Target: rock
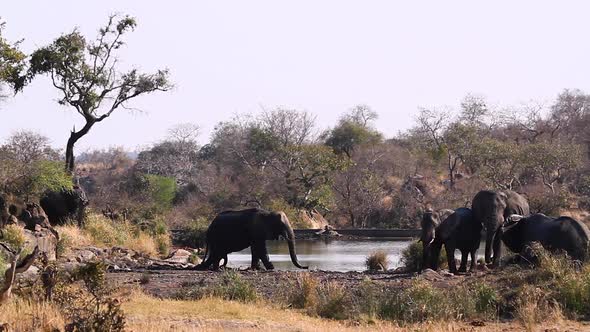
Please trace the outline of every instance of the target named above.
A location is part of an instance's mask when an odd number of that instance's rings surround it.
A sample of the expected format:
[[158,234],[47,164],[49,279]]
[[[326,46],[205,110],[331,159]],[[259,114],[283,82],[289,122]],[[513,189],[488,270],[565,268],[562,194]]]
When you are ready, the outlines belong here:
[[95,258],[96,258],[96,256],[94,252],[90,250],[86,249],[83,249],[76,252],[76,261],[81,262],[87,262]]
[[30,279],[36,278],[39,272],[39,268],[38,268],[35,266],[30,266],[28,270],[19,275],[19,278]]
[[166,259],[163,261],[169,262],[180,263],[184,264],[188,263],[189,257],[190,257],[192,253],[186,250],[182,249],[177,249],[172,252],[170,256]]
[[46,253],[49,260],[52,261],[56,260],[57,238],[50,230],[45,228],[41,228],[40,230],[33,231],[25,229],[24,233],[26,240],[26,245],[28,249],[33,250],[35,246],[39,247],[41,253]]
[[455,275],[446,270],[441,270],[439,273],[438,271],[439,275],[440,275],[444,277],[455,277]]
[[430,281],[439,281],[445,279],[439,273],[431,269],[426,269],[422,271],[422,272],[419,276],[419,278]]
[[65,262],[61,264],[60,265],[60,269],[68,273],[72,273],[76,271],[79,267],[84,265],[78,262]]

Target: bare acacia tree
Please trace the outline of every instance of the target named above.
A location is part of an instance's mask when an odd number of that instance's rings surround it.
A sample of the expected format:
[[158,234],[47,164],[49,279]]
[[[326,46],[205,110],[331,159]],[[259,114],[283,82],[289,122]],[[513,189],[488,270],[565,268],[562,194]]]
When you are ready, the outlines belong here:
[[118,60],[115,53],[124,45],[123,37],[126,33],[133,30],[136,25],[135,19],[128,16],[124,17],[116,22],[117,16],[113,15],[109,17],[107,24],[100,30],[96,40],[89,42],[77,30],[61,36],[48,46],[36,50],[31,56],[27,79],[30,80],[38,74],[45,74],[50,76],[53,86],[60,91],[62,96],[58,102],[62,105],[72,106],[85,120],[85,125],[79,130],[73,129],[67,142],[65,166],[67,171],[74,172],[74,146],[77,141],[89,132],[95,124],[102,121],[121,108],[128,108],[128,102],[133,98],[156,91],[165,91],[171,88],[168,70],[159,70],[152,74],[139,73],[137,69],[132,69],[126,72],[120,72],[117,68]]
[[176,141],[182,143],[192,142],[196,142],[196,140],[200,133],[200,128],[197,124],[191,123],[181,123],[175,125],[168,130],[168,139]]
[[447,111],[439,111],[422,108],[416,119],[418,123],[418,131],[429,141],[429,145],[439,153],[441,153],[445,155],[447,169],[449,176],[450,188],[453,189],[455,184],[455,176],[461,161],[461,157],[450,148],[446,140],[445,134],[449,127],[451,122],[451,114]]

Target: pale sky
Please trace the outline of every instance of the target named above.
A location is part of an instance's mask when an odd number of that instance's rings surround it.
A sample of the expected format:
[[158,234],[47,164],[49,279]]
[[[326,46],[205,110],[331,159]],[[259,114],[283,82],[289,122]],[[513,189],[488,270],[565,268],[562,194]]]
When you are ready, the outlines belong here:
[[[207,142],[216,123],[230,119],[236,113],[258,112],[263,108],[283,107],[309,111],[317,115],[320,127],[333,126],[341,114],[357,104],[367,104],[380,115],[377,127],[387,138],[411,126],[419,106],[457,106],[467,93],[485,96],[493,104],[503,106],[534,100],[549,103],[565,88],[578,88],[590,93],[590,19],[590,2],[584,1],[292,1],[110,1],[53,0],[49,1],[0,1],[0,17],[7,23],[5,35],[10,40],[24,38],[22,48],[27,52],[43,46],[77,26],[88,37],[93,38],[110,13],[128,14],[137,18],[138,28],[127,36],[127,44],[119,56],[124,67],[135,66],[145,71],[168,67],[176,87],[173,91],[140,98],[131,104],[143,112],[131,113],[122,109],[94,127],[77,145],[77,154],[87,149],[121,145],[133,149],[153,143],[163,138],[168,128],[176,123],[191,122],[202,126],[201,143]],[[55,146],[63,148],[72,126],[82,120],[72,109],[59,106],[55,101],[59,95],[47,79],[38,79],[21,94],[0,104],[0,143],[16,129],[32,129],[49,137]]]

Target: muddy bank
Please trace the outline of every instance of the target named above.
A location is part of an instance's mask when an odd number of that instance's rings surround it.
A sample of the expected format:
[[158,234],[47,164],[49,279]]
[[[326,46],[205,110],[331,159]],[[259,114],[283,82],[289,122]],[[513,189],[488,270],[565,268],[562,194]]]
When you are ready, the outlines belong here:
[[[147,293],[157,297],[166,298],[178,298],[195,289],[219,284],[224,276],[224,272],[206,271],[176,270],[139,270],[131,272],[114,272],[108,273],[108,278],[114,285],[125,286],[135,285],[140,287]],[[375,286],[385,291],[389,289],[393,290],[407,287],[414,279],[419,278],[431,281],[435,286],[444,288],[459,284],[469,278],[478,278],[483,277],[487,274],[481,271],[471,275],[455,276],[445,273],[438,273],[418,275],[414,273],[396,273],[388,272],[380,273],[358,272],[340,272],[312,270],[310,274],[322,282],[335,281],[349,290],[357,289],[362,283],[371,280]],[[287,292],[292,289],[299,275],[308,272],[288,271],[249,271],[231,270],[238,273],[245,280],[254,286],[258,294],[262,297],[269,300],[284,298]]]

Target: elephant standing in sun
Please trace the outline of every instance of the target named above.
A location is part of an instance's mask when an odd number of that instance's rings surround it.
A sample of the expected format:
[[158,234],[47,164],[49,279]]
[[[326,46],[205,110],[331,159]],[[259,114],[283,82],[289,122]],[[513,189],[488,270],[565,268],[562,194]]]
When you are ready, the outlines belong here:
[[227,264],[227,254],[240,251],[250,246],[252,255],[251,269],[260,269],[260,260],[268,271],[275,268],[269,259],[265,240],[275,240],[282,236],[287,242],[292,263],[297,267],[303,269],[308,268],[299,264],[295,250],[295,239],[294,232],[287,217],[284,212],[272,212],[256,208],[243,210],[222,212],[215,217],[208,229],[206,235],[206,254],[202,262],[197,266],[197,270],[218,269],[222,258]]
[[472,209],[475,220],[483,225],[486,234],[485,261],[487,264],[491,263],[494,267],[499,265],[501,254],[502,225],[509,216],[514,214],[526,216],[530,215],[529,205],[525,197],[511,190],[499,191],[494,191],[484,190],[477,193],[472,202]]

